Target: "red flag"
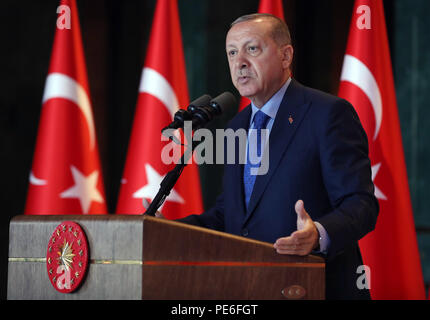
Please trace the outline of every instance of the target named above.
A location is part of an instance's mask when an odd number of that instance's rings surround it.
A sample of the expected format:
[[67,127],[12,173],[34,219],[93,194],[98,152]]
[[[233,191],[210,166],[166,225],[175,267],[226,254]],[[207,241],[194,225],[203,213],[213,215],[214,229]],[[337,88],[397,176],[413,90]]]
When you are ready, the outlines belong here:
[[377,299],[425,299],[425,292],[411,204],[398,115],[394,84],[382,0],[356,0],[354,8],[347,47],[342,70],[339,96],[350,101],[357,111],[369,139],[369,152],[372,168],[372,179],[375,185],[375,196],[379,199],[380,211],[375,230],[359,241],[365,264],[370,267],[370,286],[372,298]]
[[[268,13],[276,16],[283,20],[285,20],[284,16],[284,12],[282,2],[282,0],[260,0],[258,12],[261,13]],[[239,112],[243,110],[246,106],[248,106],[251,102],[248,98],[244,97],[242,97],[240,101],[239,108]]]
[[268,13],[276,16],[285,21],[282,0],[260,0],[258,11],[260,13]]
[[99,159],[96,135],[90,99],[90,92],[88,83],[77,8],[75,0],[63,0],[57,10],[58,18],[50,65],[44,92],[41,115],[26,205],[25,214],[98,214],[107,213],[101,169]]
[[[161,129],[168,125],[173,120],[173,116],[179,106],[186,107],[189,101],[184,57],[177,2],[170,0],[158,0],[156,6],[147,54],[142,74],[134,123],[129,145],[127,158],[116,212],[126,214],[140,214],[145,212],[143,201],[152,201],[159,189],[160,183],[165,174],[174,167],[174,163],[169,164],[162,161],[161,152],[171,142],[161,141]],[[197,214],[201,213],[203,209],[197,164],[188,164],[161,209],[166,218],[174,219],[183,217],[192,213]]]

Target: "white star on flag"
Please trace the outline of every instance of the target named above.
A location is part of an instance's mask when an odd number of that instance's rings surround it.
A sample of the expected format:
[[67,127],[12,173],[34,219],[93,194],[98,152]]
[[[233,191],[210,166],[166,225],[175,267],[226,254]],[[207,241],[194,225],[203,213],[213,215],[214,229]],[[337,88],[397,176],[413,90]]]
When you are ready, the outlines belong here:
[[89,212],[90,206],[92,201],[103,203],[104,199],[97,188],[97,184],[99,172],[96,170],[87,176],[83,174],[75,167],[71,165],[71,170],[75,185],[64,191],[60,195],[61,198],[75,198],[79,199],[82,209],[83,213],[85,214]]
[[[159,190],[160,184],[164,177],[159,174],[148,162],[145,166],[147,182],[147,184],[142,187],[133,194],[133,198],[139,198],[143,199],[148,198],[152,201],[155,197]],[[169,195],[166,199],[166,201],[170,201],[179,203],[183,204],[185,202],[183,198],[173,189],[172,189]],[[160,209],[161,210],[162,206]]]
[[[375,188],[375,197],[379,199],[386,200],[387,200],[387,198],[376,185],[377,184],[374,184]],[[379,164],[376,164],[371,167],[372,175],[372,180],[374,183],[374,180],[380,168],[381,164],[382,163],[377,163]]]

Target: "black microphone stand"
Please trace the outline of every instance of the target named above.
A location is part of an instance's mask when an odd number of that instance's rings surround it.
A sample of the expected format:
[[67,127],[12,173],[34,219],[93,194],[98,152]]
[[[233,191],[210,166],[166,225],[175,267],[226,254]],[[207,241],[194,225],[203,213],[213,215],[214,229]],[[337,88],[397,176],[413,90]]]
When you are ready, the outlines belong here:
[[191,145],[186,149],[180,160],[172,170],[167,173],[160,184],[160,188],[157,194],[152,201],[144,214],[146,215],[155,216],[156,211],[159,209],[164,202],[166,198],[170,193],[180,176],[183,170],[192,156],[194,150],[202,141],[192,141]]
[[[182,111],[175,114],[175,128],[184,123],[185,120],[192,119],[192,127],[195,130],[204,127],[207,123],[211,121],[213,117],[222,113],[223,107],[233,105],[236,101],[233,95],[228,92],[224,92],[224,93],[211,100],[207,106],[202,102],[203,106],[199,106],[200,102],[193,101],[195,102],[189,106],[189,111]],[[144,214],[154,216],[159,207],[163,204],[166,198],[170,193],[185,167],[192,156],[194,149],[203,141],[195,142],[191,138],[192,142],[188,148],[186,149],[179,162],[174,169],[168,172],[160,184],[160,188],[157,194]],[[198,99],[204,99],[205,102],[211,96],[204,95]],[[170,125],[163,129],[162,132],[166,129],[170,129]]]

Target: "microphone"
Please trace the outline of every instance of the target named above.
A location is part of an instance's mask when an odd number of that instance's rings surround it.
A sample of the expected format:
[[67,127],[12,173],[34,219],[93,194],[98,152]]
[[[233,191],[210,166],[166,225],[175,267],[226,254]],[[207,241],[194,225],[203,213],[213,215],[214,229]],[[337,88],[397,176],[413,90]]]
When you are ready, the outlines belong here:
[[165,130],[170,129],[177,129],[183,127],[184,123],[184,121],[191,120],[192,120],[192,118],[193,114],[197,108],[204,106],[208,106],[212,98],[209,94],[205,94],[191,102],[187,108],[187,110],[183,109],[179,109],[174,115],[174,120],[169,125],[162,129],[162,134]]
[[[236,98],[229,92],[225,92],[209,101],[207,106],[206,103],[199,103],[204,99],[203,96],[197,99],[190,104],[188,112],[192,115],[192,125],[198,128],[203,126],[211,120],[215,116],[220,114],[225,110],[232,107],[236,104]],[[145,213],[152,216],[155,216],[157,209],[162,205],[166,198],[170,193],[181,174],[184,168],[187,164],[196,146],[200,143],[193,140],[191,143],[191,147],[188,147],[186,151],[182,156],[180,161],[176,164],[175,168],[167,173],[160,184],[160,189],[147,209]],[[177,125],[172,123],[169,126]],[[182,115],[186,113],[181,113]]]
[[210,101],[208,106],[203,106],[196,108],[192,115],[192,126],[194,130],[203,127],[215,117],[221,114],[226,110],[234,107],[236,103],[236,99],[232,93],[228,92],[224,92],[215,98]]

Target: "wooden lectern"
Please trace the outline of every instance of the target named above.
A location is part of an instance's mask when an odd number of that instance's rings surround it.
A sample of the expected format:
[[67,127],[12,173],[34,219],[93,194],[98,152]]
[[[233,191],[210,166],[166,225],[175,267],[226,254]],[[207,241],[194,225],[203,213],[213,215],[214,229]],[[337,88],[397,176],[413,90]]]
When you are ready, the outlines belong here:
[[[309,255],[305,257],[281,255],[276,253],[272,244],[258,241],[181,223],[147,216],[123,215],[68,215],[64,216],[17,216],[11,220],[10,231],[7,299],[203,299],[325,299],[325,264],[321,257]],[[88,270],[82,283],[76,291],[66,294],[56,291],[48,277],[46,263],[46,254],[49,240],[56,227],[64,221],[73,221],[80,225],[88,240],[89,252]]]

